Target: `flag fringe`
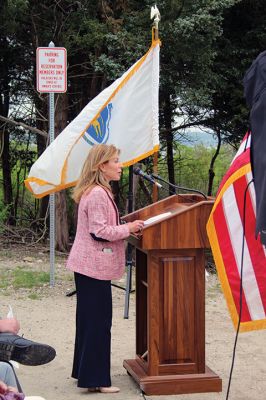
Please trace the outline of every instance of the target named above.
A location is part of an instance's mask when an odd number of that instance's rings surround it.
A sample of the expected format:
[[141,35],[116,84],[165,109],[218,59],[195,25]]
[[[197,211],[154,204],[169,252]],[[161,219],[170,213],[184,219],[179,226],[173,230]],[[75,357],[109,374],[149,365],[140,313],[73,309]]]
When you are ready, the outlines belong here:
[[[41,198],[47,195],[49,195],[57,192],[64,189],[75,186],[77,181],[72,182],[68,183],[63,183],[56,185],[37,178],[28,178],[24,181],[25,185],[29,191],[33,194],[35,198]],[[132,165],[149,156],[159,151],[159,145],[156,145],[151,151],[144,153],[138,157],[131,160],[127,162],[123,163],[123,167],[126,167]],[[35,194],[30,184],[31,183],[36,183],[40,186],[50,185],[52,188],[40,194]]]

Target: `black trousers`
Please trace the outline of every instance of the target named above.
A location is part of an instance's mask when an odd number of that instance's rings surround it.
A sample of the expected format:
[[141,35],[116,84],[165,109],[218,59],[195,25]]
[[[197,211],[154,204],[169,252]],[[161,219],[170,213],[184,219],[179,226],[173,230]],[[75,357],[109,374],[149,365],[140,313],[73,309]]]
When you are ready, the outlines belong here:
[[110,370],[111,342],[112,306],[111,281],[98,280],[78,273],[74,273],[77,297],[76,318],[76,334],[72,377],[78,380],[78,387],[86,388],[95,387],[104,387],[111,386]]

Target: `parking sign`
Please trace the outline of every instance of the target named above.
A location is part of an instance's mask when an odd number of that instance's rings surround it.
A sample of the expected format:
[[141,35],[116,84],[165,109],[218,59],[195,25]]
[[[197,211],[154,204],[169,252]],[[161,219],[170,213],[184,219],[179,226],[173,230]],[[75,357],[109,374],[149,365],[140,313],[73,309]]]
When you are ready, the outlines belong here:
[[65,48],[55,47],[37,47],[36,57],[37,63],[36,67],[37,83],[37,88],[38,92],[45,93],[53,93],[51,92],[59,93],[66,92],[67,88],[67,69],[66,65],[67,59],[66,55],[67,53]]

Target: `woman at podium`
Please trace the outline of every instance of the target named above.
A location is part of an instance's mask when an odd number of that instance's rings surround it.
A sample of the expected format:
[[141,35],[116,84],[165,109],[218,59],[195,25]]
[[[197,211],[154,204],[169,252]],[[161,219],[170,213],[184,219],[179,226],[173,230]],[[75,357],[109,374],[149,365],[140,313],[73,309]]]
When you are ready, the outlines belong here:
[[143,221],[137,220],[120,225],[118,210],[114,201],[111,189],[110,182],[120,180],[122,169],[122,165],[119,160],[119,150],[113,145],[98,144],[92,147],[85,162],[79,179],[73,193],[73,199],[79,204],[76,236],[67,263],[67,268],[74,272],[77,297],[76,318],[76,333],[72,377],[78,380],[77,386],[104,393],[113,393],[118,392],[119,388],[111,386],[110,367],[110,358],[112,311],[111,280],[120,279],[124,271],[125,265],[124,239],[132,233],[142,232]]

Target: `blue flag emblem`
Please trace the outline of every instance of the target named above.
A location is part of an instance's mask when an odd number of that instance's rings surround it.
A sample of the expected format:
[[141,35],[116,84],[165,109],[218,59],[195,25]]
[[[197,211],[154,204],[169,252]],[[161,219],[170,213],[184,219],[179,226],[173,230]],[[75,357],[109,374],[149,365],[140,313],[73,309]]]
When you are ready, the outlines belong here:
[[112,103],[109,103],[100,113],[99,117],[93,121],[86,131],[83,136],[84,140],[91,145],[97,144],[101,144],[106,143],[109,137],[109,123],[111,118],[111,114],[112,108],[113,108]]

